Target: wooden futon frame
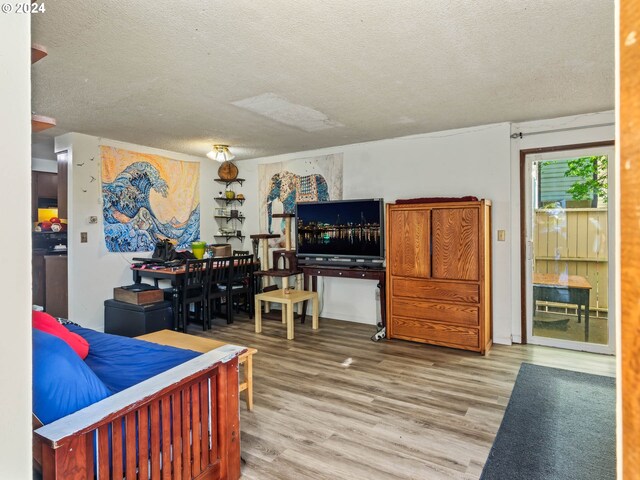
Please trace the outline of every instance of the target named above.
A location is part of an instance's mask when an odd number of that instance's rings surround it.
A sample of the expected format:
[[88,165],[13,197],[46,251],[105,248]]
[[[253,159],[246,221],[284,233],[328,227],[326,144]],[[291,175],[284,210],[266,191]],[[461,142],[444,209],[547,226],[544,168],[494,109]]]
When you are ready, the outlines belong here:
[[34,459],[41,467],[43,480],[98,479],[222,479],[235,480],[240,477],[240,445],[238,385],[238,355],[246,349],[227,345],[199,356],[185,363],[38,429],[34,433]]

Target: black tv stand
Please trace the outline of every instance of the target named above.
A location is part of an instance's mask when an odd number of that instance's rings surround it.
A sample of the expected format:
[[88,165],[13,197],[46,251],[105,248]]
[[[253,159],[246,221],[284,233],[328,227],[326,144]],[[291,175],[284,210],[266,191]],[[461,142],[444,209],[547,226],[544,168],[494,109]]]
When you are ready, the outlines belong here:
[[326,258],[306,257],[298,256],[298,265],[303,266],[329,267],[350,268],[367,268],[384,269],[383,262],[369,259],[364,260],[360,260],[352,258]]
[[[317,291],[317,276],[352,278],[356,279],[375,280],[379,281],[377,287],[380,288],[381,324],[382,328],[386,327],[386,271],[382,264],[375,264],[378,266],[365,265],[343,262],[338,265],[326,263],[327,264],[306,265],[302,265],[302,269],[304,282],[304,289],[308,291],[309,283],[308,281],[311,277],[311,291]],[[304,323],[306,314],[306,308],[307,302],[305,301],[302,308],[301,322]]]

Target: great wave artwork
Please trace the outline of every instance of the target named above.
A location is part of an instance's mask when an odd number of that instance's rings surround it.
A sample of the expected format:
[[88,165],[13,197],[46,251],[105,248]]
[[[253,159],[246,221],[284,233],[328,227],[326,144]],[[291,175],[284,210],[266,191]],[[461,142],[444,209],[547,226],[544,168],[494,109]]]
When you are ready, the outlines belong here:
[[135,252],[152,251],[159,240],[169,239],[174,242],[178,249],[187,248],[191,242],[199,239],[200,233],[199,176],[199,164],[195,162],[183,162],[154,155],[137,153],[111,147],[101,146],[103,212],[105,241],[108,252]]

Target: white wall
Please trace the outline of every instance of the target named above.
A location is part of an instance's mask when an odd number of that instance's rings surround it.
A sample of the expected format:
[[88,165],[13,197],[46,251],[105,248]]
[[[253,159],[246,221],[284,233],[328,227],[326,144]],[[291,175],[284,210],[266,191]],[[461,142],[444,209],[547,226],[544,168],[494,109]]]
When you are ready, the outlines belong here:
[[2,156],[3,185],[0,189],[0,203],[4,205],[3,222],[5,226],[0,257],[5,274],[0,281],[0,291],[3,314],[2,334],[0,338],[0,383],[4,386],[0,400],[0,478],[7,479],[31,478],[31,323],[30,319],[31,283],[30,182],[31,178],[30,123],[31,108],[30,87],[30,19],[28,15],[1,14],[0,19],[0,86],[0,149]]
[[[495,242],[497,229],[509,230],[511,222],[511,194],[510,125],[506,123],[413,136],[276,156],[240,162],[240,172],[257,192],[257,164],[343,152],[344,167],[343,199],[382,197],[387,203],[402,198],[472,195],[492,200],[493,242],[494,337],[497,343],[511,343],[511,301],[504,293],[510,291],[511,271],[511,237],[508,233],[506,242]],[[326,317],[375,324],[376,320],[375,283],[327,277],[324,281],[323,308],[321,314]],[[257,203],[254,210],[247,212],[253,217],[248,224],[257,233]]]
[[31,163],[31,169],[34,171],[46,172],[53,173],[57,173],[57,161],[48,159],[37,158],[33,157]]
[[44,136],[44,134],[32,134],[31,149],[32,156],[31,163],[32,170],[37,171],[53,173],[57,173],[57,159],[54,150],[54,138]]
[[[247,199],[242,209],[247,218],[242,228],[246,235],[259,232],[257,188],[259,164],[343,152],[344,170],[343,198],[347,199],[381,197],[388,203],[400,198],[473,195],[492,200],[493,336],[495,343],[511,344],[512,339],[520,342],[520,300],[519,149],[607,140],[613,139],[613,126],[594,126],[613,123],[613,112],[510,125],[505,123],[281,155],[237,162],[240,177],[245,178],[244,186],[233,185],[235,190],[244,194]],[[88,174],[100,178],[99,161],[90,162],[89,158],[99,159],[98,144],[105,144],[136,151],[156,153],[172,158],[201,162],[201,238],[212,243],[217,226],[213,218],[213,210],[217,205],[212,199],[224,187],[212,181],[217,175],[217,164],[205,158],[194,157],[78,134],[68,134],[56,140],[56,151],[71,148],[69,231],[70,319],[97,329],[103,328],[103,301],[112,297],[112,287],[131,283],[130,263],[132,255],[107,253],[103,239],[99,182],[87,183]],[[375,283],[333,278],[323,280],[323,316],[375,325],[376,321]],[[79,244],[80,231],[88,231],[89,243]],[[506,242],[497,242],[497,230],[506,230]],[[97,225],[88,225],[89,215],[97,215],[100,221]],[[523,139],[510,139],[511,131],[524,132]],[[250,242],[246,239],[243,248],[250,249]],[[82,168],[75,167],[77,163],[85,163]],[[242,247],[237,241],[233,248]]]
[[[75,133],[71,133],[56,138],[56,152],[69,150],[68,212],[69,234],[68,238],[69,304],[69,319],[84,326],[100,330],[104,329],[104,300],[113,298],[113,287],[132,284],[132,275],[129,268],[133,257],[149,256],[149,253],[124,254],[108,252],[104,241],[102,215],[100,156],[99,145],[106,145],[138,152],[155,154],[178,160],[200,162],[201,238],[211,242],[216,229],[213,219],[214,202],[212,198],[220,186],[212,180],[217,177],[218,164],[207,159],[106,139]],[[88,232],[88,243],[80,243],[80,232]],[[89,216],[98,216],[98,224],[89,224]]]
[[[506,124],[490,125],[324,149],[256,159],[249,162],[241,162],[241,170],[253,190],[257,192],[257,164],[344,152],[344,199],[382,197],[389,203],[401,198],[429,196],[454,196],[471,195],[492,200],[493,298],[493,342],[507,344],[520,341],[520,208],[519,151],[523,149],[610,140],[614,138],[614,112],[605,112],[510,125]],[[374,324],[376,319],[373,283],[341,279],[326,278],[324,282],[324,302],[322,316]],[[497,230],[506,230],[506,242],[497,242]],[[256,218],[248,224],[257,232],[257,208],[250,214]],[[523,132],[523,139],[510,139],[511,132]]]

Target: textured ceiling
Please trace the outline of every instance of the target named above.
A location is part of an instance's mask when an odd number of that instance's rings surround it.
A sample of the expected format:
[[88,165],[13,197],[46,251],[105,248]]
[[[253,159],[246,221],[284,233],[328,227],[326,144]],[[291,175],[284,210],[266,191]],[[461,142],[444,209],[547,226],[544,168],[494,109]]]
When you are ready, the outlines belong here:
[[[614,0],[397,0],[378,3],[364,0],[192,1],[68,0],[46,2],[47,13],[32,15],[32,40],[47,47],[50,55],[32,66],[33,111],[56,118],[59,126],[46,132],[50,136],[72,131],[203,156],[213,143],[227,143],[239,159],[506,121],[522,121],[613,109],[614,103]],[[292,106],[291,112],[310,112],[327,127],[308,131],[302,118],[282,119],[290,114],[281,110],[272,118],[240,106],[256,104],[250,97],[271,98]],[[267,105],[272,113],[279,105]]]

